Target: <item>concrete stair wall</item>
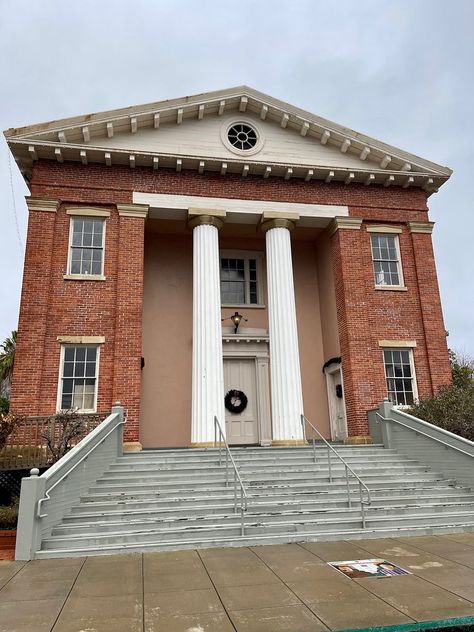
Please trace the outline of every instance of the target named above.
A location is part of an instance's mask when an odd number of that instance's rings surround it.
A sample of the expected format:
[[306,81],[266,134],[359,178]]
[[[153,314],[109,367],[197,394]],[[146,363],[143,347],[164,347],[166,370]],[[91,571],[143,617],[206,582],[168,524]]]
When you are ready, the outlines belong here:
[[305,540],[381,537],[469,530],[474,529],[474,492],[419,462],[377,445],[337,446],[337,450],[372,491],[372,504],[366,508],[366,528],[362,527],[358,485],[353,478],[350,483],[351,507],[348,506],[344,467],[336,458],[332,459],[332,484],[328,476],[327,449],[322,445],[317,447],[315,464],[311,447],[278,448],[233,448],[232,452],[248,494],[248,506],[245,516],[245,536],[240,535],[240,513],[234,513],[233,471],[229,470],[230,486],[226,488],[224,467],[219,465],[218,451],[214,449],[194,449],[156,450],[124,455],[116,459],[107,470],[72,506],[69,512],[44,540],[37,558],[113,553],[117,552],[290,542]]

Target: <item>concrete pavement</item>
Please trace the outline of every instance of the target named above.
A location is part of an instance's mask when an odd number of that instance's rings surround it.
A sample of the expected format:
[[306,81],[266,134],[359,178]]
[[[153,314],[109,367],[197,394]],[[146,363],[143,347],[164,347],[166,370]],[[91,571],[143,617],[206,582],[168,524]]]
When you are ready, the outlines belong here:
[[[239,548],[214,549],[41,560],[26,563],[9,561],[0,562],[0,632],[297,632],[341,631],[390,626],[392,632],[434,628],[449,620],[452,625],[474,625],[474,533],[389,539],[307,543]],[[327,561],[373,558],[384,558],[414,573],[380,579],[371,578],[349,579],[327,565]]]

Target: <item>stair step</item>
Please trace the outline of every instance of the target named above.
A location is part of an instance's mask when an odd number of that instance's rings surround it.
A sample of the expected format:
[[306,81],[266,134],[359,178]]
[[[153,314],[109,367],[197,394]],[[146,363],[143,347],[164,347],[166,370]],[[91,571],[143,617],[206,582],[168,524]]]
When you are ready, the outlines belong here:
[[[217,505],[214,498],[212,504],[195,504],[191,506],[172,506],[166,507],[140,502],[135,507],[132,503],[122,504],[112,503],[99,505],[99,507],[95,508],[93,503],[76,506],[74,512],[64,517],[63,521],[66,525],[83,521],[97,521],[116,520],[118,516],[123,519],[159,516],[191,517],[195,516],[218,515],[231,513],[235,507],[233,502],[221,502]],[[347,507],[347,499],[334,500],[329,498],[325,500],[297,500],[289,499],[271,503],[264,499],[258,502],[250,501],[248,510],[254,513],[260,512],[264,513],[277,510],[310,511],[322,508],[334,509]],[[401,507],[408,508],[424,506],[451,505],[474,505],[474,495],[446,497],[440,496],[434,496],[420,497],[415,500],[411,497],[386,497],[372,500],[371,508],[384,508]],[[360,506],[359,500],[355,498],[351,500],[354,507]]]
[[[60,545],[73,541],[77,543],[88,541],[88,545],[120,543],[142,543],[167,535],[171,531],[175,540],[187,540],[191,535],[204,534],[225,534],[229,537],[239,537],[241,533],[240,520],[237,516],[234,522],[223,526],[178,526],[174,525],[172,529],[164,527],[143,530],[139,529],[127,532],[111,532],[103,534],[79,534],[63,536],[52,536],[43,540],[43,549],[56,548]],[[284,522],[284,521],[271,523],[245,522],[245,533],[249,536],[267,534],[299,533],[299,534],[330,531],[339,526],[356,529],[360,526],[361,521],[359,516],[355,515],[353,519],[339,518]],[[421,525],[443,525],[454,524],[459,521],[464,524],[474,525],[474,512],[454,512],[442,514],[411,515],[403,521],[404,526]],[[381,518],[367,518],[367,525],[372,528],[386,527],[395,524],[400,520],[398,516]]]
[[[198,526],[208,524],[218,527],[234,523],[237,515],[231,511],[220,515],[213,514],[197,516],[156,515],[149,517],[117,517],[113,520],[107,520],[89,522],[84,520],[76,524],[67,524],[63,523],[53,529],[53,535],[82,534],[88,533],[92,534],[116,531],[122,533],[129,531],[158,525],[174,529],[177,525]],[[287,522],[291,521],[296,524],[304,524],[328,518],[335,518],[348,520],[360,519],[360,505],[357,507],[331,508],[312,510],[282,509],[275,507],[264,512],[255,512],[253,506],[249,506],[245,516],[246,522],[256,521],[260,524]],[[441,514],[459,512],[472,515],[474,520],[474,503],[434,503],[424,507],[417,505],[398,505],[390,507],[366,507],[366,520],[381,519],[390,516],[400,516],[400,511],[404,512],[404,523],[413,515],[419,516],[428,515],[435,516]]]
[[[308,541],[335,541],[349,539],[398,538],[409,536],[431,535],[434,531],[433,527],[428,524],[407,526],[390,526],[376,529],[370,528],[338,529],[321,533],[315,531],[305,534],[304,538],[299,534],[283,534],[261,535],[257,537],[241,536],[237,538],[227,537],[214,534],[209,537],[191,538],[186,541],[160,538],[146,543],[124,543],[107,545],[103,543],[98,547],[91,546],[85,547],[74,543],[68,548],[54,548],[54,540],[50,544],[51,548],[38,551],[36,555],[36,559],[57,558],[67,556],[100,555],[107,555],[115,553],[154,551],[170,551],[188,549],[219,547],[234,547],[264,545]],[[450,524],[437,526],[435,532],[440,534],[445,533],[463,533],[472,530],[472,523],[457,522]]]
[[[197,497],[203,494],[210,496],[219,497],[231,489],[223,484],[219,486],[199,486],[195,484],[188,487],[178,485],[163,487],[154,486],[148,487],[139,485],[127,490],[120,485],[110,486],[91,487],[88,493],[80,499],[105,499],[113,497],[117,499],[129,499],[146,497],[152,499],[175,497],[178,493],[181,498]],[[345,482],[324,483],[312,482],[260,485],[249,486],[246,491],[249,497],[265,495],[270,496],[282,494],[304,494],[308,495],[321,494],[329,495],[335,491],[345,491],[347,486]],[[393,489],[411,487],[415,487],[414,481],[399,479],[395,481],[389,480],[374,480],[370,482],[370,490],[387,489]],[[415,480],[417,488],[432,487],[438,483],[455,487],[455,481],[444,480],[435,478]],[[350,485],[351,490],[356,491],[356,485]]]
[[[173,464],[145,467],[140,466],[111,468],[103,475],[102,480],[116,478],[122,478],[127,479],[141,477],[153,478],[164,481],[167,477],[174,478],[192,475],[205,472],[206,476],[222,476],[225,471],[225,465],[212,464],[201,464],[192,466],[183,464],[178,468]],[[286,465],[282,468],[281,464],[254,463],[244,466],[238,465],[240,475],[244,477],[250,477],[261,474],[272,474],[272,476],[284,477],[295,473],[320,474],[327,476],[327,462],[315,464],[311,461],[307,463],[294,463]],[[405,462],[400,463],[396,460],[382,463],[365,463],[359,460],[357,463],[349,462],[350,467],[361,476],[366,472],[412,472],[427,471],[428,467]],[[331,468],[334,475],[344,474],[344,465],[334,461]],[[233,473],[229,465],[229,473]]]

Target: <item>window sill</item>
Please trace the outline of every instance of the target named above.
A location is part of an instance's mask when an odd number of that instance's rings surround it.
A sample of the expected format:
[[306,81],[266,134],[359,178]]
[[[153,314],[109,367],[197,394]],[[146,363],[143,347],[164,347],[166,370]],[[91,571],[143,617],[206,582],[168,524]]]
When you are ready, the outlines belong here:
[[[100,414],[94,409],[95,410],[89,409],[74,409],[71,414],[86,415]],[[58,409],[55,414],[64,414],[67,410],[69,413],[69,409]]]
[[89,281],[104,281],[106,280],[106,276],[102,275],[92,275],[70,274],[66,274],[62,276],[66,280]]
[[377,290],[388,291],[402,291],[404,292],[409,290],[406,286],[401,286],[379,285],[375,285],[375,289]]
[[264,309],[267,307],[263,304],[222,304],[221,307],[223,309]]

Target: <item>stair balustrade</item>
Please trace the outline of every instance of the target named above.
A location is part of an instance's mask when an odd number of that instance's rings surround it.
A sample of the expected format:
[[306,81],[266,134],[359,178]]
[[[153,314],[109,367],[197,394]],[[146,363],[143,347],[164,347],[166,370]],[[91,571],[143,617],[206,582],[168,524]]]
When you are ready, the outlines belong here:
[[371,493],[368,487],[354,471],[337,451],[307,418],[304,414],[301,414],[301,421],[304,438],[306,442],[306,424],[310,426],[312,433],[313,461],[317,464],[316,453],[316,435],[325,443],[327,449],[328,471],[329,483],[333,483],[332,468],[332,454],[335,454],[337,458],[344,466],[348,505],[349,508],[352,508],[352,503],[349,478],[351,476],[355,478],[358,484],[359,494],[359,499],[361,510],[361,517],[362,527],[366,529],[366,520],[365,507],[371,505]]
[[[247,501],[248,497],[237,467],[227,442],[220,423],[217,416],[214,416],[214,429],[215,433],[214,442],[215,447],[218,447],[219,453],[219,466],[222,466],[222,451],[225,455],[225,485],[229,488],[229,462],[233,470],[234,502],[234,514],[240,511],[241,527],[241,535],[245,536],[245,524],[244,515],[247,509]],[[240,505],[238,501],[238,488],[240,488]]]

